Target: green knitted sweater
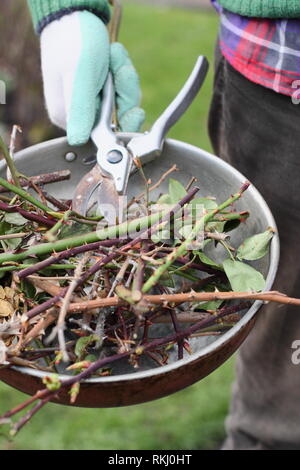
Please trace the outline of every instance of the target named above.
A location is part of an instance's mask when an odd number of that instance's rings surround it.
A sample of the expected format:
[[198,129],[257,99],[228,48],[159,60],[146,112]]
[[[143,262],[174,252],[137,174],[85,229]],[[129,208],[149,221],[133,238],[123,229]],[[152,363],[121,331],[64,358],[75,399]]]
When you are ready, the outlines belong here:
[[45,26],[51,22],[67,14],[77,11],[87,10],[92,12],[102,19],[107,24],[110,18],[110,9],[108,4],[108,0],[27,0],[32,16],[34,25],[37,32],[41,33]]
[[300,18],[300,0],[218,0],[218,3],[228,10],[239,14],[243,16],[257,17],[268,18]]

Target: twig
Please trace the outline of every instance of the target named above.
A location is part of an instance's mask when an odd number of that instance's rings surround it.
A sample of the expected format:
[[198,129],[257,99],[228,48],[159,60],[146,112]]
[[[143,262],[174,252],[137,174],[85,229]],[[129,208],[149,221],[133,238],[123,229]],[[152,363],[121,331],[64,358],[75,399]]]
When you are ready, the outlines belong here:
[[20,233],[10,234],[2,235],[0,236],[0,240],[8,240],[13,239],[22,238],[26,237],[30,235],[30,233],[26,233],[18,232]]
[[[63,216],[64,215],[49,210],[49,208],[36,199],[20,187],[12,184],[0,177],[0,185],[19,196],[23,199],[29,202],[34,206],[40,209],[44,212],[56,218],[62,218]],[[0,145],[1,143],[1,136],[0,138]]]
[[56,223],[55,221],[50,219],[26,210],[25,210],[18,206],[11,206],[7,204],[4,202],[0,201],[0,210],[6,212],[10,213],[14,213],[16,212],[23,216],[26,219],[30,221],[37,222],[39,225],[47,227],[53,227]]
[[145,185],[145,193],[144,191],[146,204],[147,213],[148,213],[149,207],[149,181],[146,176],[144,172],[143,167],[139,158],[137,157],[136,156],[133,160],[135,164],[138,169],[143,180]]
[[12,436],[16,435],[21,429],[21,428],[25,426],[38,411],[50,401],[50,397],[48,397],[44,399],[39,401],[29,412],[25,414],[25,416],[20,419],[14,426],[10,432]]
[[[22,131],[21,127],[17,125],[13,125],[10,141],[9,149],[9,153],[13,161],[14,159],[14,157],[16,144],[17,132],[22,133]],[[6,178],[9,179],[11,178]]]
[[[164,345],[181,340],[214,323],[227,315],[250,307],[248,302],[237,306],[229,307],[221,309],[216,316],[203,320],[184,330],[180,331],[180,333],[171,334],[163,338],[157,339],[140,346],[134,350],[128,350],[125,352],[108,357],[99,359],[93,363],[83,371],[77,375],[62,381],[61,382],[60,390],[56,391],[52,391],[47,388],[41,391],[39,391],[33,396],[17,407],[9,411],[0,417],[0,421],[5,422],[6,419],[13,416],[37,400],[42,400],[33,408],[32,408],[19,423],[21,422],[25,424],[32,415],[32,411],[36,412],[41,406],[49,401],[63,389],[71,387],[75,382],[79,382],[91,376],[100,369],[107,365],[122,359],[128,357],[134,353],[140,355],[149,351],[154,351]],[[17,430],[21,429],[20,428],[17,423]]]
[[[175,171],[179,171],[175,163],[169,170],[168,170],[164,173],[157,183],[156,183],[149,188],[149,193],[151,192],[160,186],[169,175],[170,174]],[[133,204],[137,202],[144,196],[144,191],[137,196],[135,197],[128,203],[127,208],[128,209]]]
[[65,211],[69,210],[71,205],[72,204],[68,205],[63,202],[58,200],[51,195],[45,191],[42,191],[43,195],[47,201],[51,203],[52,205],[60,210]]
[[[190,201],[199,190],[199,188],[195,188],[188,193],[185,197],[161,218],[161,214],[158,215],[158,222],[143,232],[136,238],[122,247],[122,251],[126,252],[138,244],[142,242],[145,238],[149,238],[153,232],[158,229],[165,220],[168,220],[186,204]],[[31,309],[26,315],[26,319],[31,319],[60,302],[65,296],[67,292],[67,288],[65,288],[57,295],[51,299]],[[94,275],[103,267],[109,263],[119,255],[113,252],[100,260],[81,277],[77,282],[77,287],[83,285],[90,277]],[[149,223],[151,217],[146,219]],[[54,245],[60,242],[57,242],[52,245]],[[97,235],[99,237],[99,231]]]
[[[30,185],[31,184],[42,186],[44,185],[51,184],[64,181],[70,179],[71,174],[70,170],[61,170],[63,171],[59,171],[51,173],[34,176],[28,178],[22,178],[22,176],[19,180],[21,187],[26,187]],[[4,193],[9,191],[5,188],[0,188],[0,193]],[[9,177],[8,180],[10,179]]]
[[[151,305],[160,305],[175,304],[222,300],[259,300],[265,302],[273,302],[283,304],[296,305],[300,306],[300,299],[289,297],[279,292],[273,291],[261,293],[241,292],[234,292],[203,292],[199,293],[195,292],[180,294],[144,295],[143,299],[149,304],[149,309]],[[121,305],[125,302],[116,296],[111,298],[100,298],[89,302],[73,303],[70,304],[69,311],[73,313],[87,311],[94,308],[107,307],[116,307]]]
[[194,241],[200,231],[204,229],[205,225],[217,214],[224,209],[232,204],[240,198],[250,185],[250,182],[245,182],[238,192],[226,201],[213,211],[201,217],[199,221],[195,225],[190,233],[186,239],[165,258],[164,264],[159,267],[151,277],[147,280],[142,289],[143,293],[147,293],[158,281],[160,278],[175,261],[179,257],[183,256],[188,249],[190,244]]
[[[176,309],[171,309],[170,312],[171,319],[174,327],[175,332],[178,334],[180,331],[180,329],[177,316],[175,310]],[[183,347],[184,343],[183,339],[179,339],[177,343],[178,347],[178,360],[181,360],[183,357],[183,352],[184,354]]]
[[60,351],[62,352],[64,362],[69,362],[69,356],[67,352],[65,340],[64,336],[65,320],[67,314],[68,308],[75,290],[77,288],[78,282],[82,274],[83,269],[90,256],[90,252],[88,252],[79,262],[74,274],[74,278],[70,284],[68,288],[67,292],[64,298],[58,319],[57,326],[53,331],[48,339],[48,342],[51,342],[57,333],[60,347]]
[[192,186],[196,181],[197,183],[197,178],[193,176],[188,183],[185,189],[187,190],[185,191],[189,191]]
[[19,176],[15,166],[12,156],[11,156],[9,151],[1,136],[0,137],[0,149],[2,152],[8,168],[9,170],[16,187],[20,189]]
[[20,271],[18,274],[19,280],[24,279],[29,276],[58,262],[64,260],[71,258],[88,251],[97,251],[101,247],[111,247],[116,245],[121,242],[117,238],[112,240],[104,241],[100,241],[93,243],[88,244],[84,244],[78,247],[63,251],[61,253],[52,256],[30,267]]
[[58,316],[58,312],[56,308],[52,308],[47,312],[46,313],[44,317],[34,326],[26,336],[23,342],[23,347],[24,347],[31,343],[36,337],[40,336],[42,332],[43,332],[51,325],[56,321]]

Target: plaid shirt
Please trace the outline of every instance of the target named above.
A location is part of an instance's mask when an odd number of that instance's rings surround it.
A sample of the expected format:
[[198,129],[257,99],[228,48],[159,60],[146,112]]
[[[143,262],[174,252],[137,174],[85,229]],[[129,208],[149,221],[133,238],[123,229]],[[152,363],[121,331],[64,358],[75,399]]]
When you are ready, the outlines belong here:
[[296,100],[300,95],[300,19],[267,19],[243,17],[228,11],[219,6],[216,0],[211,0],[215,7],[220,14],[221,24],[219,36],[221,51],[230,64],[243,75],[252,81],[280,93],[292,96]]

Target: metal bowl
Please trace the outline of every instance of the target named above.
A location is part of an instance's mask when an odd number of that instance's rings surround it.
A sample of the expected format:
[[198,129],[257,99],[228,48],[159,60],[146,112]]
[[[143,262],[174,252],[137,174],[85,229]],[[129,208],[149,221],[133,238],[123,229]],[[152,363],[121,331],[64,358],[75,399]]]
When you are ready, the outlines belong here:
[[[120,363],[112,376],[101,378],[92,378],[84,381],[75,406],[88,407],[112,407],[132,405],[160,398],[180,390],[204,378],[227,360],[238,348],[250,332],[255,322],[256,315],[263,302],[256,301],[249,310],[243,313],[239,322],[222,336],[199,337],[191,342],[193,355],[187,355],[180,361],[174,355],[168,365],[160,367],[152,363],[145,363],[137,370],[129,369],[128,362]],[[192,176],[197,177],[201,196],[215,196],[219,202],[225,200],[245,182],[246,178],[232,167],[220,159],[198,148],[176,140],[167,140],[162,155],[154,161],[145,165],[145,173],[153,182],[158,180],[162,174],[175,163],[180,170],[175,177],[186,184]],[[72,198],[75,187],[84,173],[88,171],[95,155],[95,149],[91,143],[81,148],[71,148],[67,143],[66,138],[62,138],[37,145],[19,152],[16,156],[17,168],[29,176],[59,170],[70,169],[72,173],[71,181],[52,185],[47,188],[56,198]],[[266,203],[258,191],[252,186],[235,206],[240,210],[249,210],[251,215],[248,221],[239,227],[230,242],[235,246],[248,236],[264,231],[269,226],[276,228],[274,219]],[[17,389],[31,395],[43,387],[41,380],[47,373],[22,367],[12,367],[0,370],[0,379]],[[271,289],[278,268],[279,256],[279,240],[277,234],[272,241],[270,255],[255,263],[255,267],[261,271],[267,279],[266,290]],[[130,180],[131,195],[141,192],[144,184],[139,175],[133,174]],[[63,390],[54,402],[69,405],[69,394]],[[1,161],[0,168],[1,177],[5,175],[5,165]],[[122,133],[121,138],[126,142],[130,136]]]

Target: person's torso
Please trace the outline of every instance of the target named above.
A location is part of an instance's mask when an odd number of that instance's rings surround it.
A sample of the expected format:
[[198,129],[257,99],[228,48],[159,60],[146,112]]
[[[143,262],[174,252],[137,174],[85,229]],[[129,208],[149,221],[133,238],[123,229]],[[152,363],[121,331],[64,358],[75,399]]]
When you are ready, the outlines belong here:
[[219,38],[221,51],[230,64],[238,71],[250,80],[285,95],[296,96],[300,87],[300,19],[287,19],[253,18],[238,15],[222,8],[215,0],[211,0],[220,14],[220,29]]

